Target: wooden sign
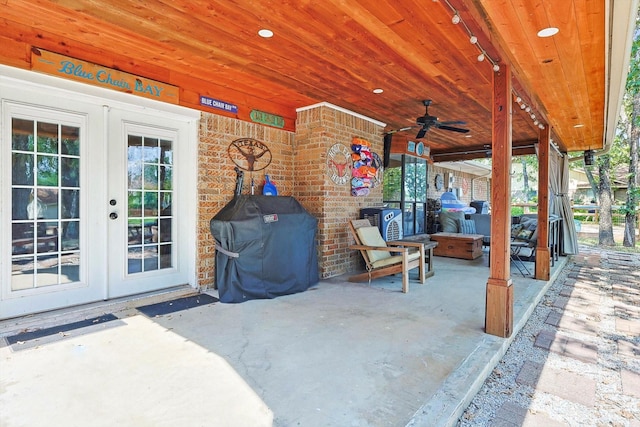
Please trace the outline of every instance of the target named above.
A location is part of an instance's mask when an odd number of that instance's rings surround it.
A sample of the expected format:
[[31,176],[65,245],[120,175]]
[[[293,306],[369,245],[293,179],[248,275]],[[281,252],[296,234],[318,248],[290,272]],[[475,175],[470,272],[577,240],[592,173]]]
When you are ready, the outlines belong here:
[[204,106],[217,109],[222,110],[226,112],[237,114],[238,112],[238,106],[224,101],[212,98],[206,96],[200,95],[200,104]]
[[284,118],[280,116],[264,112],[257,110],[252,110],[250,113],[251,120],[257,123],[263,124],[279,128],[283,128],[285,124]]
[[169,103],[179,104],[179,88],[171,85],[102,66],[33,47],[31,54],[31,69],[36,71],[93,85]]

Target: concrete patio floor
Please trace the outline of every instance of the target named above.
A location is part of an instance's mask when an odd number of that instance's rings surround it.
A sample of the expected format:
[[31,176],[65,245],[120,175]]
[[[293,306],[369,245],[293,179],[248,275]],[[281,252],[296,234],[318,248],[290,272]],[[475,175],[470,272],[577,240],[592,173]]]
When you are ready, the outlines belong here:
[[[400,276],[374,280],[371,285],[348,283],[345,276],[324,280],[306,292],[268,300],[256,300],[238,304],[215,303],[151,318],[132,307],[149,303],[147,299],[105,303],[0,322],[0,335],[5,337],[21,331],[48,327],[111,312],[119,319],[31,342],[3,343],[0,349],[0,426],[279,426],[452,426],[512,341],[484,334],[485,287],[489,272],[486,255],[473,261],[434,257],[435,274],[423,286],[412,280],[409,294],[402,294]],[[514,337],[551,283],[522,277],[512,265],[514,289]],[[568,259],[562,256],[552,269],[552,282]]]

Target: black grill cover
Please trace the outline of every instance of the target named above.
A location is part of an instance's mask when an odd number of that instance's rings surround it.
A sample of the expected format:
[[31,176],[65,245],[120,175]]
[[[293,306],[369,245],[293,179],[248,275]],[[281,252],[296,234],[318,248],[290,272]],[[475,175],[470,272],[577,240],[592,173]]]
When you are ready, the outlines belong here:
[[317,219],[310,215],[293,197],[240,195],[236,197],[210,220],[210,229],[217,245],[215,275],[220,301],[230,303],[242,302],[247,300],[271,298],[304,291],[319,281],[316,243]]

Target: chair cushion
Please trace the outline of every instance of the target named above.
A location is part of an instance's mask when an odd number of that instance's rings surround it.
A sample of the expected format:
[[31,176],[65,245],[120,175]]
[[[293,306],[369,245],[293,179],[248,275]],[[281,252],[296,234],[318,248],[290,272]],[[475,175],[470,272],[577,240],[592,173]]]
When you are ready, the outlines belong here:
[[511,229],[511,238],[513,239],[517,238],[519,232],[523,229],[523,225],[518,223],[519,224],[512,224]]
[[457,233],[459,232],[458,225],[458,220],[465,220],[464,212],[460,211],[442,211],[439,215],[439,220],[442,227],[442,232]]
[[[364,227],[360,227],[356,230],[362,244],[366,246],[387,247],[386,243],[382,237],[378,228],[373,226],[366,226]],[[391,252],[375,250],[367,250],[367,255],[371,264],[373,264],[377,261],[392,257]]]
[[527,228],[522,228],[517,234],[514,239],[514,240],[519,241],[524,241],[529,242],[534,232],[533,230],[525,229]]
[[529,240],[536,241],[538,236],[537,227],[538,223],[537,218],[534,218],[526,217],[521,219],[521,225],[523,225],[523,229],[529,230],[532,232],[529,238]]
[[[402,255],[395,255],[388,258],[379,260],[371,264],[374,269],[403,262],[402,261]],[[420,254],[417,250],[416,252],[410,252],[408,255],[408,260],[409,262],[419,258]]]
[[470,219],[468,220],[464,219],[456,221],[458,222],[458,229],[460,233],[467,234],[476,234],[476,230],[475,221]]

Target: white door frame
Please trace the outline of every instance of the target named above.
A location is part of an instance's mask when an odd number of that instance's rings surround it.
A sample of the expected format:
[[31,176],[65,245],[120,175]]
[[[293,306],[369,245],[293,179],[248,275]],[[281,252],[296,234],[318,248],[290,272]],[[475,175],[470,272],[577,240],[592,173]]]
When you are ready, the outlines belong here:
[[[180,227],[183,232],[185,255],[191,258],[185,263],[187,282],[190,286],[197,288],[196,262],[197,220],[197,160],[198,126],[200,112],[182,107],[151,100],[63,79],[0,65],[0,101],[10,100],[17,104],[21,103],[22,94],[40,94],[44,97],[55,97],[57,101],[55,107],[62,111],[78,111],[78,106],[90,108],[92,113],[87,113],[89,134],[102,133],[105,142],[101,145],[103,164],[85,165],[91,173],[106,168],[108,148],[108,135],[109,107],[183,122],[187,128],[185,140],[180,141],[180,158],[182,159],[180,177],[180,190],[184,193],[181,202]],[[68,300],[63,297],[53,299],[44,297],[36,303],[15,304],[3,290],[0,294],[0,319],[7,318],[74,305],[79,303],[72,298]],[[0,200],[0,286],[9,286],[11,275],[11,231],[10,227],[11,207]],[[105,196],[105,200],[91,200],[89,204],[95,204],[96,214],[107,218],[109,213],[107,181],[104,177],[99,192]],[[4,168],[11,163],[10,159],[1,160],[5,157],[4,151],[0,159],[3,163],[3,169],[10,169],[0,172],[0,189],[4,200],[11,200],[6,195],[7,188],[11,187],[11,168]],[[98,296],[91,296],[91,300],[106,299],[111,297],[108,285],[105,281]],[[103,264],[107,265],[107,249],[92,252],[91,256],[102,260]],[[1,148],[10,147],[10,142],[2,141],[10,131],[6,131],[7,123],[2,123]],[[5,111],[0,111],[1,120],[6,121]],[[97,231],[94,236],[101,233],[106,231]],[[33,103],[32,95],[29,103]]]

